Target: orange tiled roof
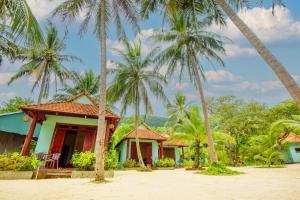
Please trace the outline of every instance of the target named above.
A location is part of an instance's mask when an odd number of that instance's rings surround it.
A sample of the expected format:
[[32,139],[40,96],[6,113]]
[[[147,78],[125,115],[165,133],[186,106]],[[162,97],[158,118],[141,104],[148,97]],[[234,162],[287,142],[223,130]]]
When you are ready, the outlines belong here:
[[[69,100],[40,104],[35,104],[31,105],[21,106],[21,109],[26,113],[30,115],[30,112],[35,111],[41,111],[47,114],[55,114],[80,116],[87,117],[98,118],[98,106],[89,95],[83,93]],[[84,95],[86,96],[90,99],[91,99],[93,104],[86,104],[74,102],[75,98],[76,99]],[[106,118],[120,118],[119,116],[108,110],[106,110]]]
[[300,143],[300,138],[294,133],[289,133],[283,140],[284,143]]
[[163,146],[189,146],[184,143],[185,142],[178,141],[165,141],[164,143],[163,141]]
[[[139,139],[143,139],[158,140],[162,141],[166,140],[166,138],[160,135],[149,129],[138,129],[137,131],[138,137]],[[135,129],[131,131],[122,139],[134,139],[135,137],[136,132]]]

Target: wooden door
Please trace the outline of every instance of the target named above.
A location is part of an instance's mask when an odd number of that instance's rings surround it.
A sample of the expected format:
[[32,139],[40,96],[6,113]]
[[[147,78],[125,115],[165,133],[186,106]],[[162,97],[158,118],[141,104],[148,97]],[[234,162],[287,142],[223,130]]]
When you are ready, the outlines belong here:
[[58,128],[57,127],[53,137],[52,136],[52,140],[49,152],[51,153],[49,154],[57,153],[61,153],[62,147],[64,142],[65,134],[65,130]]
[[137,160],[138,160],[137,152],[136,143],[135,142],[131,142],[131,155],[130,159]]
[[94,150],[95,141],[96,137],[96,130],[91,130],[89,131],[88,131],[85,133],[83,147],[82,152],[90,151],[93,152]]
[[152,143],[148,144],[147,143],[146,150],[146,161],[147,165],[151,165],[152,163]]

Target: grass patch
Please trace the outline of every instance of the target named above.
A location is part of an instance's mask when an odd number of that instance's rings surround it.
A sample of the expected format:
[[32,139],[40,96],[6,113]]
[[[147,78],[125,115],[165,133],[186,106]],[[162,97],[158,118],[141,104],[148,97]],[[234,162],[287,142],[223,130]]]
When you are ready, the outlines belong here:
[[93,179],[92,181],[91,179],[91,183],[98,184],[106,184],[111,182],[112,181],[105,180],[97,181]]
[[148,167],[141,167],[137,169],[137,171],[142,172],[152,172],[152,169]]
[[232,170],[221,164],[214,163],[210,165],[207,169],[207,170],[200,172],[195,172],[198,174],[210,175],[215,176],[230,176],[243,174],[243,172]]
[[260,166],[255,167],[257,168],[285,168],[285,165],[272,165],[270,166],[264,165]]

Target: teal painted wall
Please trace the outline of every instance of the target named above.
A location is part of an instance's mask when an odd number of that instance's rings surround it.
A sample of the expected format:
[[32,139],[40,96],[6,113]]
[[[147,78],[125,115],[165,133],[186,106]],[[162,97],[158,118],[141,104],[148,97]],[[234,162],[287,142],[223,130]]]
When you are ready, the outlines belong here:
[[288,149],[290,155],[290,159],[291,158],[293,163],[300,163],[300,153],[297,153],[295,149],[296,147],[299,148],[300,148],[300,144],[289,144]]
[[[15,133],[21,135],[27,135],[28,129],[31,123],[31,119],[31,118],[24,113],[22,112],[15,112],[13,113],[9,113],[1,114],[0,117],[0,131],[12,133]],[[34,137],[38,137],[40,132],[41,126],[40,124],[37,124],[36,127],[34,134]],[[30,120],[30,121],[26,122],[23,121],[23,119],[26,115]]]
[[175,160],[176,164],[180,164],[181,162],[180,152],[180,148],[176,147],[174,147],[175,149]]
[[41,129],[39,137],[35,151],[37,153],[41,152],[48,153],[54,131],[57,123],[62,123],[82,125],[91,125],[96,126],[97,124],[97,119],[89,119],[73,117],[59,116],[50,115],[46,115],[46,119],[43,123]]
[[[152,143],[152,163],[154,164],[158,159],[158,145],[157,141],[149,140],[138,140],[141,142],[148,142]],[[119,146],[120,158],[119,160],[122,165],[126,160],[126,149],[127,151],[126,145],[124,141],[122,141],[122,142]],[[133,139],[130,139],[129,142],[129,149],[128,147],[129,152],[131,152],[131,142],[135,142],[137,140]],[[131,156],[130,153],[128,159],[129,158],[130,160]]]
[[126,160],[126,155],[127,141],[122,141],[120,145],[118,146],[119,152],[119,161],[122,165]]

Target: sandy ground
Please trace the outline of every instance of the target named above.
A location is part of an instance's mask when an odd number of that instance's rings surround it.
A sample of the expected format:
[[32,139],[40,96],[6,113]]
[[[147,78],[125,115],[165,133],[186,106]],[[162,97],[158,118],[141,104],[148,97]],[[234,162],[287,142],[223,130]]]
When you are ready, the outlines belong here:
[[45,199],[58,200],[67,199],[94,200],[98,199],[105,200],[188,200],[238,200],[296,200],[300,200],[300,164],[298,165],[289,165],[285,168],[269,169],[254,168],[250,167],[240,168],[235,168],[246,173],[242,175],[222,177],[200,175],[190,171],[186,171],[183,169],[154,171],[150,173],[131,171],[117,171],[114,178],[107,183],[103,184],[99,184],[91,183],[89,179],[59,179],[37,180],[0,180],[0,200],[41,200]]

